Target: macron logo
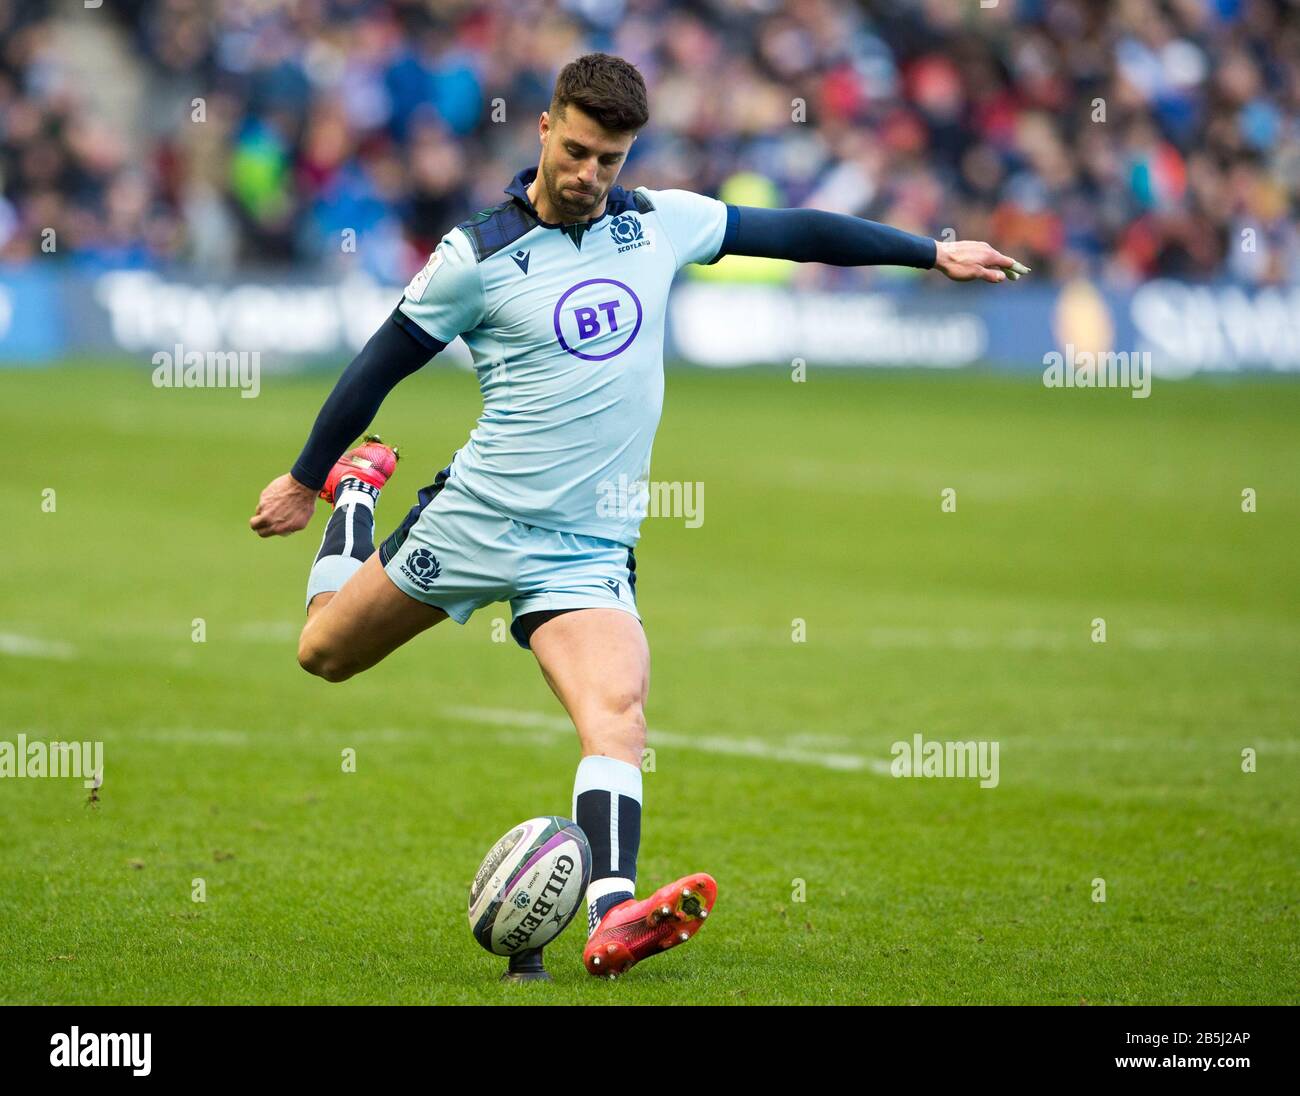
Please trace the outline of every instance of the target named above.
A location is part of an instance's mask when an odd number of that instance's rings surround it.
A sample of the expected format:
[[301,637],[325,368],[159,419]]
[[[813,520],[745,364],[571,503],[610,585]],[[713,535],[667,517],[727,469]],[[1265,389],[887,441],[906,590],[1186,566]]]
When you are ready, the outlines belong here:
[[528,272],[530,256],[530,252],[520,249],[510,256],[516,263],[525,276]]
[[80,1033],[79,1027],[73,1026],[70,1033],[56,1033],[51,1038],[50,1064],[55,1067],[131,1067],[134,1076],[148,1076],[151,1071],[151,1034],[118,1033],[114,1034]]

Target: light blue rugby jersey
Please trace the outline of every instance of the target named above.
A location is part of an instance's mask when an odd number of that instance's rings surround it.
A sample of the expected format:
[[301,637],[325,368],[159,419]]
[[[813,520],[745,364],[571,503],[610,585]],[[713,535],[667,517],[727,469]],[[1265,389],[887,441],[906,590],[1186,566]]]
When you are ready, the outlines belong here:
[[398,311],[413,335],[449,343],[460,334],[471,350],[485,409],[466,444],[454,456],[453,473],[465,488],[508,515],[528,524],[635,544],[644,512],[653,438],[660,418],[663,393],[663,336],[669,288],[677,271],[687,263],[715,261],[722,248],[728,219],[725,203],[687,191],[611,188],[604,215],[595,221],[559,226],[540,221],[525,192],[537,172],[532,167],[518,175],[507,189],[510,200],[450,230],[406,289]]

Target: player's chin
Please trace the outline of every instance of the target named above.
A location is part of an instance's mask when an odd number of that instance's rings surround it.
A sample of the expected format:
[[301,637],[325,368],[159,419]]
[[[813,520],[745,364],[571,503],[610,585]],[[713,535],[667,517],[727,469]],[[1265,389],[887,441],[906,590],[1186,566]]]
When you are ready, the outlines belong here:
[[601,199],[602,195],[588,192],[578,191],[566,188],[563,192],[565,196],[562,205],[564,212],[572,216],[578,216],[585,215],[593,211]]

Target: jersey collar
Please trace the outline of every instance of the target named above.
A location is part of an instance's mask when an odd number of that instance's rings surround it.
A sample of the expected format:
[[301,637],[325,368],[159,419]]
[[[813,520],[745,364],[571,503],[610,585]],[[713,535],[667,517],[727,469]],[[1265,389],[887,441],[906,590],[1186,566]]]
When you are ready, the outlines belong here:
[[519,172],[505,189],[506,193],[526,210],[539,226],[550,229],[558,229],[571,240],[580,251],[584,234],[614,213],[622,212],[630,204],[627,193],[620,185],[612,187],[607,197],[605,209],[601,216],[592,220],[567,223],[555,223],[542,220],[528,196],[528,189],[537,176],[537,166],[531,166]]

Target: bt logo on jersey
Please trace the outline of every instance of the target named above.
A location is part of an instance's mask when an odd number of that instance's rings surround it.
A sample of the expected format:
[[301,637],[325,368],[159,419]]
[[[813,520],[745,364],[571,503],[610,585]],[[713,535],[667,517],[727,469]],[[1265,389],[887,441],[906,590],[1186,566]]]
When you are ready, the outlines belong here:
[[621,353],[631,345],[640,330],[643,314],[641,302],[629,286],[614,279],[596,278],[581,282],[566,291],[556,304],[553,317],[553,326],[560,345],[569,354],[588,361],[604,361]]
[[583,339],[592,337],[602,330],[601,322],[597,318],[597,308],[605,313],[607,326],[612,334],[618,331],[617,314],[619,300],[600,302],[596,308],[585,307],[578,307],[573,310],[578,326],[578,338]]

